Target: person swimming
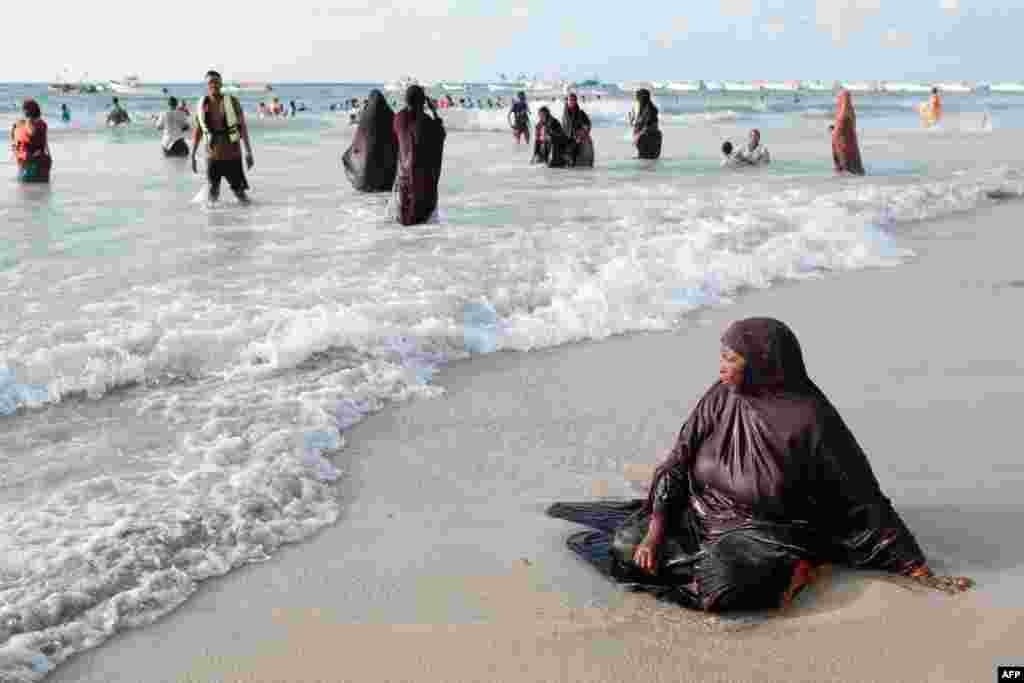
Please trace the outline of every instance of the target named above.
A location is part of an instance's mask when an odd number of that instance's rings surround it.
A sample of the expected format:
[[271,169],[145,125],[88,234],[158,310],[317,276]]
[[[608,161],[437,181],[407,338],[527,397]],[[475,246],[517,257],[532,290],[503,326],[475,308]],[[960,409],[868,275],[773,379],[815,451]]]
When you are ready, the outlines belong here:
[[126,110],[122,108],[117,97],[112,97],[112,107],[107,116],[107,126],[119,126],[130,122],[130,118]]
[[29,98],[23,102],[22,109],[23,118],[13,125],[10,134],[11,148],[14,153],[18,171],[18,180],[27,183],[49,183],[52,166],[52,157],[48,142],[48,127],[42,116],[41,108],[35,100]]
[[178,109],[178,102],[176,97],[172,96],[168,98],[168,109],[161,114],[156,123],[156,128],[163,132],[161,143],[164,155],[168,157],[189,157],[189,147],[185,140],[185,135],[190,128],[189,116]]

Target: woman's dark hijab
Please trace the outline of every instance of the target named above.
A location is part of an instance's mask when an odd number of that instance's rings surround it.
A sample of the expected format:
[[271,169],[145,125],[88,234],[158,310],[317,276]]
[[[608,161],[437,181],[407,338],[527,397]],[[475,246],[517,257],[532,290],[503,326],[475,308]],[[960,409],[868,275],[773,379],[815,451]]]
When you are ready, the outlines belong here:
[[397,170],[398,145],[393,132],[394,114],[386,99],[379,90],[374,89],[369,94],[368,103],[362,110],[352,143],[342,158],[346,175],[356,190],[369,192],[378,191],[392,191]]

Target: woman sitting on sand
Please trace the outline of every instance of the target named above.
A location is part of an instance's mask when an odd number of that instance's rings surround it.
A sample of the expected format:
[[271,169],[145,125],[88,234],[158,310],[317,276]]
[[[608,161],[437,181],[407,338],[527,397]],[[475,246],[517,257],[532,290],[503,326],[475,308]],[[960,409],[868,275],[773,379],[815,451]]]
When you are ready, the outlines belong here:
[[23,182],[47,183],[50,179],[52,160],[48,143],[48,128],[46,123],[41,117],[41,110],[36,100],[28,99],[23,102],[22,110],[24,118],[15,123],[11,131],[11,147],[14,152],[18,168],[18,179]]
[[[788,604],[796,593],[815,578],[815,567],[832,562],[915,577],[932,576],[919,545],[881,490],[867,458],[833,405],[807,375],[799,343],[787,325],[769,318],[752,318],[732,324],[723,335],[718,381],[705,394],[682,427],[672,452],[656,471],[647,500],[624,504],[606,503],[555,504],[548,514],[604,530],[573,535],[568,545],[616,579],[691,608],[711,611],[770,608]],[[970,583],[965,580],[954,586],[964,589]]]
[[865,175],[856,134],[856,116],[849,91],[844,89],[839,93],[836,118],[832,131],[832,146],[835,172],[840,173],[844,172],[856,175]]

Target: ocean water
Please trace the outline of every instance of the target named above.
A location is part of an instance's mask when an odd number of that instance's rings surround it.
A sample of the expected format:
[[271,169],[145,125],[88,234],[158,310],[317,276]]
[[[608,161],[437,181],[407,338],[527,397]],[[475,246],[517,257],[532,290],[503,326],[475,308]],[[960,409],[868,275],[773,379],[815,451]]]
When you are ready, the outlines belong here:
[[[346,184],[339,162],[352,130],[329,106],[368,86],[281,86],[279,97],[304,101],[311,110],[287,120],[251,120],[256,160],[251,207],[227,199],[214,209],[193,201],[204,185],[182,160],[165,160],[145,115],[159,110],[160,98],[123,99],[138,122],[114,131],[99,125],[106,97],[68,98],[76,117],[67,128],[56,122],[57,97],[44,102],[53,126],[54,177],[50,187],[21,186],[9,175],[0,184],[0,662],[0,681],[34,681],[75,652],[97,646],[119,629],[145,624],[180,605],[202,581],[249,563],[269,561],[283,544],[301,541],[339,518],[347,432],[365,416],[397,402],[440,395],[432,375],[447,362],[501,350],[524,351],[636,331],[672,329],[706,306],[726,305],[746,291],[845,270],[896,266],[914,257],[893,235],[992,204],[989,192],[1024,192],[1021,164],[992,135],[1024,128],[1024,100],[949,97],[943,129],[919,132],[909,100],[857,101],[868,178],[834,178],[827,144],[827,99],[757,105],[692,97],[662,102],[666,145],[660,162],[634,161],[622,121],[631,103],[614,97],[587,105],[596,123],[597,168],[577,171],[529,167],[529,151],[512,143],[502,111],[444,111],[449,130],[439,214],[429,225],[404,229],[389,218],[388,195],[358,195]],[[766,170],[724,171],[715,156],[722,137],[738,140],[751,125],[764,128],[776,162]],[[12,106],[39,86],[0,86],[0,102]],[[1004,159],[977,153],[984,146],[1007,151]],[[201,87],[174,86],[192,98]]]

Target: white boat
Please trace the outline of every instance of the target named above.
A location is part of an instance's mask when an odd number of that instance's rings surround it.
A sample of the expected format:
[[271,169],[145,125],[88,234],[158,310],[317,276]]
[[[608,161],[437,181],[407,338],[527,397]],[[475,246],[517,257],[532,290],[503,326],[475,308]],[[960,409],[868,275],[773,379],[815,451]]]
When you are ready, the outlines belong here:
[[802,81],[802,89],[809,92],[831,92],[835,90],[837,84],[819,80]]
[[1018,82],[1001,82],[997,83],[994,83],[989,86],[990,92],[1005,93],[1024,93],[1024,83]]
[[124,96],[157,96],[161,95],[163,91],[157,88],[149,87],[144,87],[141,81],[137,75],[129,75],[120,80],[113,80],[109,81],[109,88],[116,94]]
[[704,81],[705,91],[716,92],[720,92],[724,91],[724,84],[719,81],[710,81]]
[[888,93],[914,93],[921,94],[930,92],[932,87],[931,85],[918,82],[904,82],[899,81],[895,82],[886,82],[881,84],[881,91]]
[[270,84],[253,82],[229,82],[224,85],[223,90],[229,93],[261,93],[272,92],[273,88]]
[[618,83],[617,86],[624,92],[633,92],[640,89],[647,89],[649,90],[654,89],[652,82],[632,81]]
[[404,93],[410,85],[417,85],[419,84],[418,80],[410,76],[405,76],[395,81],[392,81],[384,85],[384,90],[390,92],[400,92]]
[[801,82],[796,80],[789,80],[791,81],[775,82],[765,82],[763,85],[764,89],[771,91],[784,92],[796,92],[801,90]]
[[843,83],[843,87],[850,92],[855,93],[873,93],[879,91],[879,86],[877,83],[866,81],[850,81]]
[[726,81],[723,84],[723,89],[728,92],[760,92],[763,88],[760,84],[748,82]]
[[704,82],[700,80],[694,81],[677,81],[669,82],[666,89],[675,92],[698,92],[703,91],[705,86]]
[[971,83],[964,81],[958,81],[954,82],[941,82],[935,85],[939,88],[940,92],[946,93],[963,94],[969,94],[975,91],[975,87]]
[[440,87],[448,91],[466,91],[468,87],[464,84],[450,82],[440,82]]

